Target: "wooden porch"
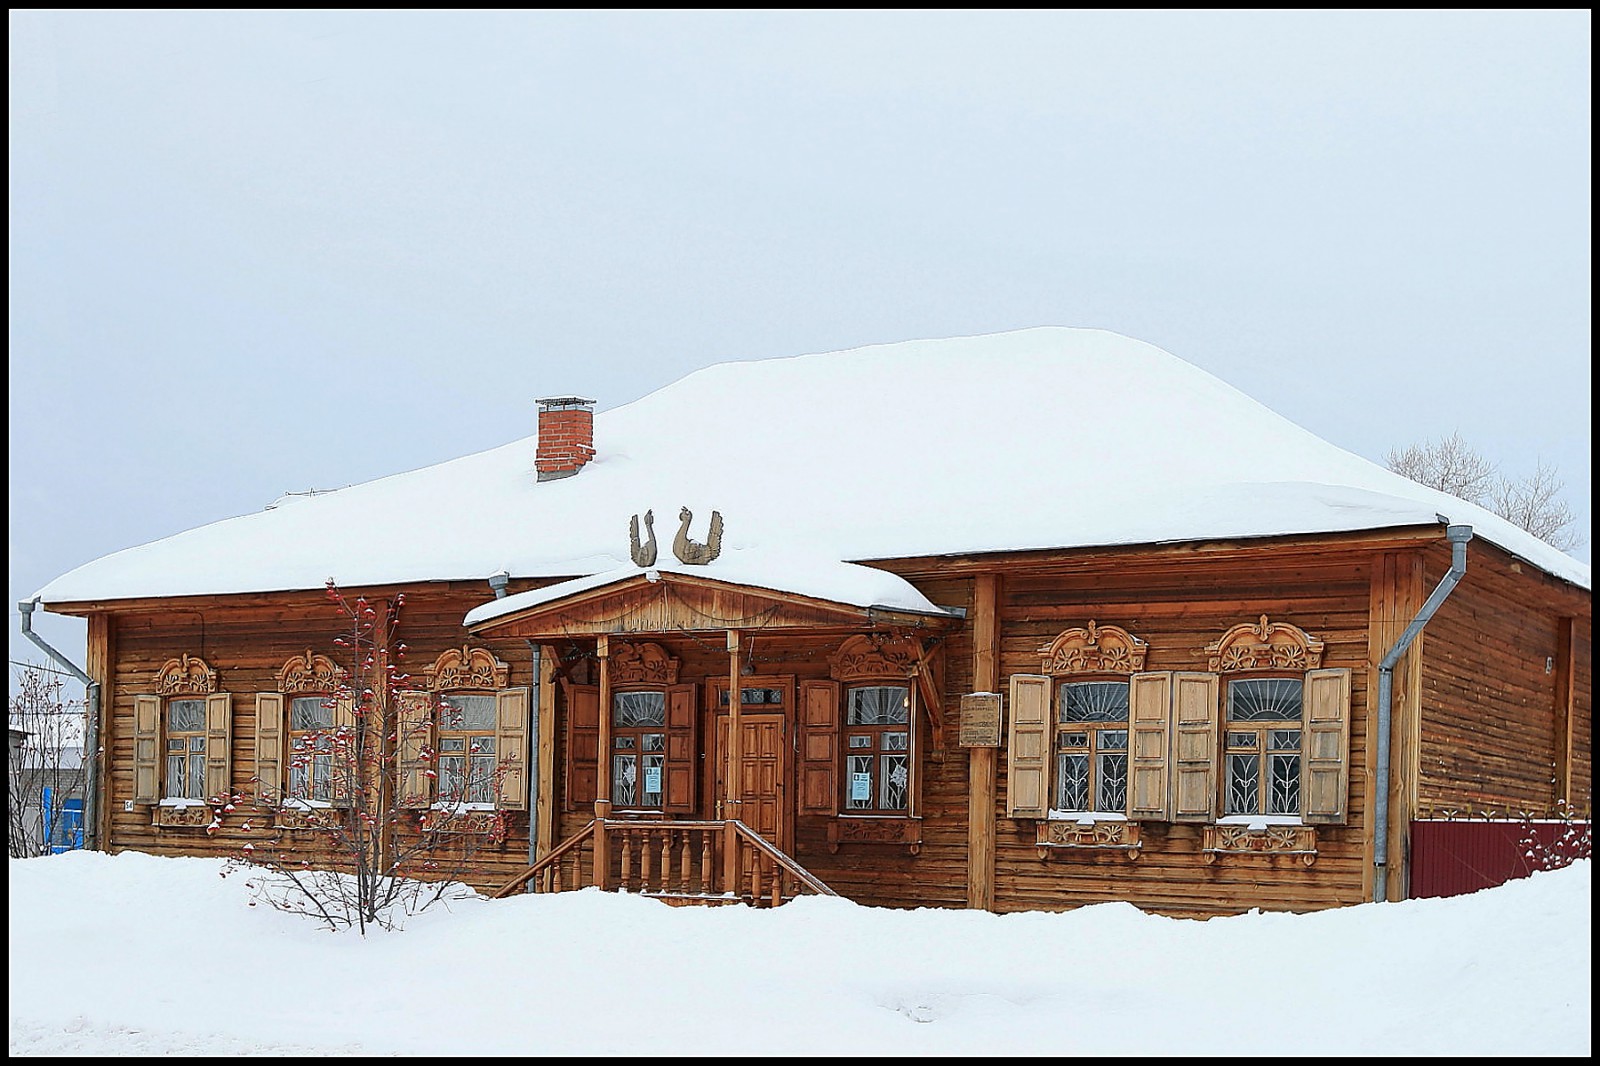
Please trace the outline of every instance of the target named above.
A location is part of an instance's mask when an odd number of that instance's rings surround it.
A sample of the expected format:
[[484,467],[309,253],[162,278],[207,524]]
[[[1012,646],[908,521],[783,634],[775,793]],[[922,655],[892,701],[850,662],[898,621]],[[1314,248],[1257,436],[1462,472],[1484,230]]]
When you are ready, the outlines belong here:
[[597,887],[607,891],[635,892],[674,905],[711,905],[742,904],[772,908],[801,895],[837,895],[830,888],[738,819],[707,820],[621,819],[597,817],[539,861],[494,891],[491,898],[505,898],[522,891],[549,893]]

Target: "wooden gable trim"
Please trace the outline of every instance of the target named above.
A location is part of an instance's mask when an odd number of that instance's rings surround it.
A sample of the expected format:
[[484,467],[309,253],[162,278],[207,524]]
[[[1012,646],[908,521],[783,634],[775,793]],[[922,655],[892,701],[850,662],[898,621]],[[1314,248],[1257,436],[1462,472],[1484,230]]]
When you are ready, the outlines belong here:
[[567,637],[737,630],[763,631],[879,628],[942,629],[959,623],[960,618],[874,607],[862,607],[799,594],[668,572],[643,573],[596,589],[590,589],[469,627],[472,635],[488,638],[517,637],[547,641]]

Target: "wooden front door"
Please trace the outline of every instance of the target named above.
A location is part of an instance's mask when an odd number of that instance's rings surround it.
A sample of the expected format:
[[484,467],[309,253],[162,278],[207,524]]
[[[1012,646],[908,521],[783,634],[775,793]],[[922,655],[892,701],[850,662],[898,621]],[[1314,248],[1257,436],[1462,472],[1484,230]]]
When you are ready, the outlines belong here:
[[[791,848],[791,790],[788,783],[789,766],[787,722],[783,713],[754,713],[746,707],[741,715],[742,751],[739,796],[743,803],[741,820],[786,854]],[[725,797],[728,760],[728,714],[718,714],[717,719],[715,807],[720,810]]]

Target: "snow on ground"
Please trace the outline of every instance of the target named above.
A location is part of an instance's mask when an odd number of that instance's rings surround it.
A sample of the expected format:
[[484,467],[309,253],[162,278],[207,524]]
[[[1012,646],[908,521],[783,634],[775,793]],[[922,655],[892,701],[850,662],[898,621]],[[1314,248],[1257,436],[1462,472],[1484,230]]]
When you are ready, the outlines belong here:
[[1469,896],[1365,905],[1305,915],[1259,913],[1202,921],[1161,918],[1115,902],[1058,914],[878,909],[829,898],[803,898],[775,910],[672,908],[644,898],[589,890],[558,895],[459,899],[411,918],[402,932],[329,933],[303,918],[251,903],[244,873],[222,878],[224,861],[78,853],[10,862],[10,1055],[818,1055],[1175,1054],[1590,1055],[1590,860]]

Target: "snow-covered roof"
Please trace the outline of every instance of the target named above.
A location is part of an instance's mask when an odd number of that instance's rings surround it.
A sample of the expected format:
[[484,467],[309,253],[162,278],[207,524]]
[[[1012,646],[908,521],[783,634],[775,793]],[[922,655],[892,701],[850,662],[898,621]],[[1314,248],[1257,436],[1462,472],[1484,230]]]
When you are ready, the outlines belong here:
[[[1104,330],[1046,327],[991,335],[879,345],[832,353],[710,366],[636,401],[594,416],[594,458],[575,476],[540,483],[533,472],[536,438],[328,493],[286,498],[267,510],[207,525],[89,562],[38,590],[45,603],[320,588],[330,576],[346,587],[430,580],[591,576],[630,566],[628,519],[652,509],[665,560],[683,507],[693,509],[690,538],[703,541],[713,508],[723,514],[725,564],[768,569],[762,586],[794,590],[781,569],[802,558],[854,562],[910,556],[1117,545],[1377,529],[1433,523],[1447,517],[1565,581],[1589,588],[1590,568],[1480,507],[1421,486],[1317,437],[1204,371],[1152,345]],[[718,578],[720,558],[703,572]]]

